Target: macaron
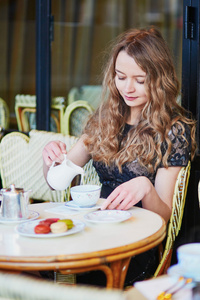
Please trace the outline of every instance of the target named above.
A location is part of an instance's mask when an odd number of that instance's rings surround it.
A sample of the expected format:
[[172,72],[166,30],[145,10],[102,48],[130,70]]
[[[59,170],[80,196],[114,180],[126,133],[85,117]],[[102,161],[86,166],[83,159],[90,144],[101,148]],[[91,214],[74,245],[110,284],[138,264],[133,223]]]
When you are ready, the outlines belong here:
[[70,219],[61,219],[56,222],[63,222],[67,225],[67,229],[71,229],[74,225],[72,220]]
[[51,231],[49,226],[45,224],[39,224],[35,226],[34,231],[36,234],[47,234]]
[[59,233],[66,232],[68,228],[67,227],[66,223],[64,222],[54,222],[56,223],[52,223],[50,226],[51,232],[54,233]]
[[53,223],[58,221],[59,220],[61,219],[57,218],[48,218],[46,219],[45,219],[39,222],[39,224],[49,225],[49,226]]

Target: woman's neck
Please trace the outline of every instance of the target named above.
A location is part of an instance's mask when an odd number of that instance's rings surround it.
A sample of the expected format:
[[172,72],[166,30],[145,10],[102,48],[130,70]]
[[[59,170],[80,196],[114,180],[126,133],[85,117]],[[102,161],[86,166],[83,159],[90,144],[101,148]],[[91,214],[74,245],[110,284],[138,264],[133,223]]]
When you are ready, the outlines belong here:
[[130,108],[130,113],[128,118],[127,119],[127,124],[132,125],[136,125],[138,124],[141,117],[141,110],[137,110],[133,108],[131,110]]

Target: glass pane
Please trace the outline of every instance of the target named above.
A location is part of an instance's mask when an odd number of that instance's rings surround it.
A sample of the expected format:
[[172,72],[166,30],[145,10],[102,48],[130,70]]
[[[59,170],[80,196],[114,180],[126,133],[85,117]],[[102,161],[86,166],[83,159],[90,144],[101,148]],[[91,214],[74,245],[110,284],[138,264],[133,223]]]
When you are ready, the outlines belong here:
[[[160,29],[169,44],[174,55],[177,72],[181,80],[181,68],[182,20],[182,0],[83,0],[52,0],[52,12],[55,21],[54,28],[54,40],[52,43],[52,97],[65,97],[67,100],[70,90],[74,87],[79,87],[85,85],[101,85],[101,75],[104,63],[104,53],[111,41],[120,33],[132,27],[145,27],[149,25],[155,25]],[[17,128],[15,112],[15,98],[17,94],[35,95],[35,22],[36,18],[35,13],[36,0],[2,0],[0,3],[0,32],[1,36],[0,45],[1,52],[0,61],[1,65],[0,74],[0,97],[6,101],[10,111],[10,128]]]
[[17,127],[14,108],[15,102],[15,96],[18,94],[35,94],[35,0],[4,0],[0,2],[0,47],[1,51],[0,62],[1,67],[0,72],[0,97],[4,99],[8,105],[10,112],[10,128],[14,128]]
[[111,41],[120,33],[130,28],[136,27],[139,28],[154,25],[159,28],[167,41],[174,55],[174,59],[179,79],[181,79],[181,63],[182,59],[181,55],[182,35],[182,0],[126,0],[67,0],[52,0],[52,12],[55,21],[54,28],[54,41],[52,44],[52,90],[53,96],[62,96],[67,97],[70,90],[74,87],[80,87],[84,85],[101,85],[101,74],[104,63],[104,52]]

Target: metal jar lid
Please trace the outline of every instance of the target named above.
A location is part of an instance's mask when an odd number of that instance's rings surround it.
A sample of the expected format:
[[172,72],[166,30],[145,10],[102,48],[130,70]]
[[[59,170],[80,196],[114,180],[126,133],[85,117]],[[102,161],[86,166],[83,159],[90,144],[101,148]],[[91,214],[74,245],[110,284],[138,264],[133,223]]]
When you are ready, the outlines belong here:
[[1,190],[3,193],[7,193],[13,195],[14,194],[18,194],[24,191],[23,188],[15,188],[15,186],[16,185],[12,184],[11,183],[10,188],[3,189]]

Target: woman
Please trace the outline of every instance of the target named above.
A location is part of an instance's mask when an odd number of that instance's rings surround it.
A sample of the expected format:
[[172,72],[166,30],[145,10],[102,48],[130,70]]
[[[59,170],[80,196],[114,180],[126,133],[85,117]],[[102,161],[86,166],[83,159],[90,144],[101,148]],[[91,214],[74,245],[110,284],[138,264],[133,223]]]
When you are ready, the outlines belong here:
[[[196,147],[195,136],[195,123],[188,114],[176,101],[179,93],[179,85],[168,46],[162,37],[159,31],[154,28],[146,30],[131,30],[120,35],[112,49],[108,63],[105,69],[103,85],[105,98],[100,107],[89,119],[82,135],[78,142],[68,154],[69,159],[78,165],[83,166],[92,158],[102,184],[102,190],[101,197],[107,198],[101,209],[120,209],[125,210],[135,205],[148,209],[159,214],[168,222],[171,214],[173,193],[177,176],[182,166],[187,166],[188,160],[193,159]],[[157,265],[156,248],[140,256],[135,257],[130,265],[127,277],[127,284],[151,276]],[[48,143],[43,152],[45,178],[49,167],[53,161],[62,162],[66,147],[63,143],[57,141]]]

